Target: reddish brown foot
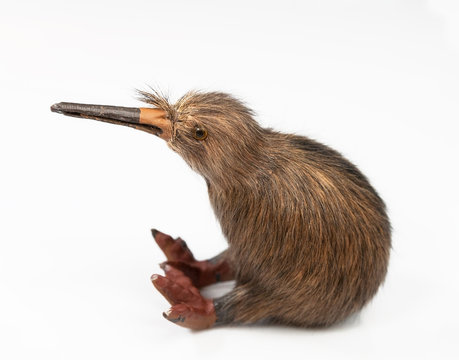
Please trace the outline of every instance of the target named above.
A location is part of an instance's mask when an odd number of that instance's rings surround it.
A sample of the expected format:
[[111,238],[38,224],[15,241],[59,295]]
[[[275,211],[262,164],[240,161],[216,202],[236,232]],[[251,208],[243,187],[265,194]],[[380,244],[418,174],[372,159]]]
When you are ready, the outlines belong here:
[[191,281],[183,272],[168,265],[163,266],[167,276],[167,278],[156,274],[151,277],[153,284],[156,288],[168,301],[173,306],[162,315],[170,321],[187,328],[198,330],[209,328],[215,323],[216,317],[214,305],[212,300],[203,298],[196,286],[195,288]]
[[197,261],[188,247],[185,241],[180,238],[174,239],[170,236],[163,233],[153,228],[152,233],[154,238],[158,245],[164,253],[168,261],[161,264],[161,269],[168,265],[177,269],[190,278],[194,286],[198,288],[221,281],[233,280],[234,275],[230,265],[224,257],[218,257],[211,260]]
[[166,256],[167,260],[172,261],[180,261],[186,263],[192,263],[196,261],[192,253],[189,249],[185,241],[180,238],[174,239],[170,236],[159,231],[155,229],[152,229],[152,234],[156,242]]

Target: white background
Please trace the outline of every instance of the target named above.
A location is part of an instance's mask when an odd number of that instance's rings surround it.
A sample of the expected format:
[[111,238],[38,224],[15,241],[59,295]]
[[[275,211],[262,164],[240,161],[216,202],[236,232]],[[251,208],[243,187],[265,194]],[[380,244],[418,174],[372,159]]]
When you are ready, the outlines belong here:
[[[458,222],[459,20],[458,1],[435,0],[199,1],[41,1],[2,2],[0,9],[0,359],[224,359],[228,358],[383,359],[457,359],[459,327]],[[208,203],[204,181],[158,138],[135,130],[51,113],[48,106],[60,101],[139,106],[133,89],[151,86],[162,88],[174,99],[191,89],[228,91],[245,100],[255,110],[261,125],[309,136],[336,148],[360,167],[387,203],[394,230],[392,258],[386,283],[368,307],[344,324],[324,331],[268,327],[222,328],[197,333],[173,325],[160,316],[169,306],[148,281],[164,258],[148,233],[151,226],[186,239],[198,258],[210,258],[226,246]]]

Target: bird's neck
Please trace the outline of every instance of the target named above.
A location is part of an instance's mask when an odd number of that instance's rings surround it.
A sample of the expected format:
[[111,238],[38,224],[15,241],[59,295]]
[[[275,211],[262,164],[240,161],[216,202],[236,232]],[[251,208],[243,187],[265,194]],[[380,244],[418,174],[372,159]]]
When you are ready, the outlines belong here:
[[231,190],[235,188],[241,188],[250,187],[269,171],[271,159],[270,155],[269,146],[263,141],[258,141],[255,143],[247,144],[243,147],[232,152],[229,156],[226,154],[222,157],[224,161],[219,161],[218,166],[213,166],[210,171],[202,173],[209,186],[222,191]]

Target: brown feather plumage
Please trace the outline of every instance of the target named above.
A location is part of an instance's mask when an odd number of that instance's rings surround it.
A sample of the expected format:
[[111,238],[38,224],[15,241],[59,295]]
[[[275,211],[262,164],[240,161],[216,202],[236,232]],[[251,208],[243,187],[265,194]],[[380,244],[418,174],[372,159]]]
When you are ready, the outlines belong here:
[[[336,151],[307,137],[285,134],[260,127],[253,117],[253,113],[240,101],[227,94],[219,93],[190,92],[173,105],[158,93],[143,93],[143,100],[155,107],[165,110],[173,125],[173,136],[168,143],[171,149],[180,154],[191,167],[206,179],[210,201],[229,245],[225,256],[235,270],[236,288],[220,299],[215,300],[218,323],[250,323],[265,319],[278,323],[301,326],[328,326],[344,319],[364,306],[376,293],[386,274],[390,248],[390,226],[383,201],[358,169]],[[205,141],[197,141],[189,135],[195,126],[206,128],[209,134]]]

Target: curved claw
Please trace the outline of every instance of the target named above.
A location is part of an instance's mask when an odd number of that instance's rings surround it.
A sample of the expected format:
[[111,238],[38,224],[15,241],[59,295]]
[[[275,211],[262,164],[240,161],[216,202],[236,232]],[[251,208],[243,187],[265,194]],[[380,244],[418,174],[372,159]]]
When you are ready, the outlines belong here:
[[168,301],[172,306],[168,311],[163,314],[165,318],[181,326],[197,330],[211,327],[215,323],[216,319],[215,307],[212,300],[204,298],[192,284],[190,279],[179,270],[175,269],[168,265],[164,265],[169,277],[164,277],[156,274],[151,277],[152,283],[156,288]]
[[214,325],[216,321],[216,317],[215,310],[213,304],[206,309],[201,309],[192,307],[186,304],[178,304],[173,306],[167,311],[163,315],[166,319],[180,326],[188,328],[195,330],[201,330],[209,328]]
[[173,261],[192,262],[196,261],[192,253],[183,239],[179,238],[174,239],[170,236],[159,231],[155,229],[152,229],[152,234],[156,242],[166,256],[167,260]]

